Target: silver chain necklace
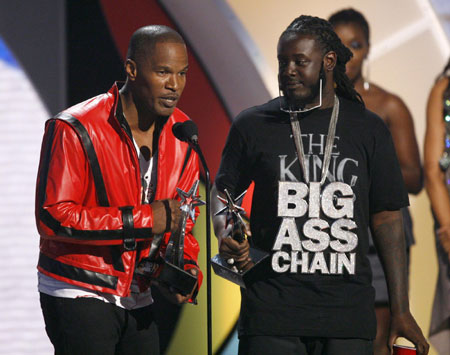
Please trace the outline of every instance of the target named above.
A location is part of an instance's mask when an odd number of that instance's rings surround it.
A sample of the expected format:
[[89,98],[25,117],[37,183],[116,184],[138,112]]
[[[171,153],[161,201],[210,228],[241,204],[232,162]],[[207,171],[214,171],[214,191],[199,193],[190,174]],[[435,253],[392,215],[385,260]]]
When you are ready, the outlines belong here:
[[[339,109],[339,101],[338,97],[334,94],[334,103],[330,121],[325,149],[324,160],[322,166],[322,173],[320,183],[321,187],[325,182],[331,159],[331,154],[335,137],[337,121],[338,121]],[[301,139],[301,133],[300,124],[298,118],[298,111],[289,111],[291,126],[292,130],[298,158],[303,174],[306,183],[309,184],[310,180],[309,171],[306,167],[306,160],[305,156],[304,149]]]

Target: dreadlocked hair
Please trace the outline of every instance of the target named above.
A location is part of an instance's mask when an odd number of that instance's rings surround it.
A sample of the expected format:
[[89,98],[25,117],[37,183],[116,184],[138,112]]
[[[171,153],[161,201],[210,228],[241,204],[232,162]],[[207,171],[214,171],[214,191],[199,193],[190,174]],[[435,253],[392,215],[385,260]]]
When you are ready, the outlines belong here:
[[337,56],[337,62],[333,71],[333,75],[336,86],[335,90],[337,95],[358,103],[364,105],[363,100],[359,93],[357,93],[349,79],[345,73],[345,65],[350,60],[353,55],[351,51],[347,47],[343,45],[341,41],[334,31],[330,23],[327,21],[318,17],[302,15],[292,21],[291,23],[281,35],[280,38],[289,35],[310,35],[315,37],[323,51],[323,54],[333,50]]

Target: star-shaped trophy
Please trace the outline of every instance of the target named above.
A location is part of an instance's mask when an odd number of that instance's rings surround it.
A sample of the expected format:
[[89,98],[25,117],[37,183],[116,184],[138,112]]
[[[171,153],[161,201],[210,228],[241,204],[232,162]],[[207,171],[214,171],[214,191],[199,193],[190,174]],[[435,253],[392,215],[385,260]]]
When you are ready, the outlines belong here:
[[245,210],[240,206],[244,197],[246,193],[246,190],[242,193],[235,199],[232,198],[227,189],[224,189],[226,199],[218,195],[217,197],[225,206],[221,209],[215,213],[215,216],[225,214],[227,215],[227,224],[233,221],[232,235],[234,239],[240,243],[244,241],[245,237],[245,222],[242,217],[243,214],[245,214]]
[[[268,257],[268,253],[250,246],[249,254],[251,261],[247,263],[245,269],[239,269],[239,265],[236,264],[233,259],[226,260],[219,254],[216,255],[210,260],[215,273],[220,276],[246,289],[246,283],[250,282],[258,274],[255,272],[259,269],[255,267]],[[245,210],[240,206],[247,191],[245,191],[236,198],[234,200],[226,188],[224,191],[226,198],[220,196],[216,196],[225,206],[214,214],[216,215],[226,214],[227,218],[227,224],[232,222],[232,230],[229,236],[241,244],[246,238],[246,225],[242,215],[245,215]]]
[[[142,261],[137,269],[137,273],[150,279],[155,278],[159,281],[175,291],[185,296],[190,294],[194,288],[197,281],[197,277],[184,270],[184,244],[186,229],[186,225],[189,217],[194,223],[196,218],[195,213],[195,208],[206,203],[201,200],[197,193],[198,192],[199,180],[197,180],[187,192],[177,188],[177,192],[181,200],[181,217],[179,225],[176,231],[171,233],[163,260],[158,259],[156,255],[156,248],[151,247],[150,256]],[[153,237],[157,243],[161,243],[162,235],[158,235]]]
[[196,218],[195,213],[195,207],[197,207],[205,204],[205,202],[201,200],[199,195],[197,195],[199,183],[198,179],[187,193],[179,188],[177,188],[177,192],[181,200],[181,211],[186,210],[194,223]]
[[172,233],[168,244],[165,259],[183,269],[184,263],[184,244],[186,224],[189,216],[195,224],[196,215],[195,217],[195,207],[200,206],[206,203],[199,198],[201,197],[197,195],[199,183],[198,179],[192,186],[188,192],[186,192],[179,188],[177,188],[177,192],[181,200],[181,204],[180,208],[181,212],[181,218],[179,226],[176,232]]
[[177,192],[181,200],[181,218],[179,226],[175,232],[172,232],[166,249],[166,253],[164,259],[164,266],[157,280],[159,280],[183,295],[187,295],[191,293],[197,281],[197,277],[184,270],[184,244],[187,220],[189,216],[194,223],[196,218],[195,213],[195,207],[206,204],[199,198],[198,193],[199,179],[192,186],[188,192],[182,190],[177,187]]

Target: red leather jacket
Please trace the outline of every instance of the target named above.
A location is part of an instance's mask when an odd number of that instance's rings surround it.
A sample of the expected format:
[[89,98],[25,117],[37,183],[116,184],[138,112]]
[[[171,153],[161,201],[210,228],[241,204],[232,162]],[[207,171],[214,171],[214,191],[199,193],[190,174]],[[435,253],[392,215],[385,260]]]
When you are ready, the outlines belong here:
[[[93,290],[124,296],[128,295],[136,263],[148,256],[152,240],[153,215],[151,205],[142,203],[141,181],[139,161],[126,120],[115,117],[119,98],[118,88],[116,83],[108,92],[74,106],[47,121],[42,145],[36,196],[36,217],[40,240],[40,256],[38,264],[39,271],[53,278]],[[157,179],[155,200],[178,198],[176,187],[187,191],[199,177],[198,156],[184,143],[174,137],[172,127],[175,122],[181,122],[189,119],[182,111],[176,109],[161,129],[159,140],[157,162]],[[199,247],[197,242],[190,232],[194,223],[189,219],[186,230],[185,249],[185,270],[196,267]],[[162,244],[163,250],[170,236],[167,232]]]

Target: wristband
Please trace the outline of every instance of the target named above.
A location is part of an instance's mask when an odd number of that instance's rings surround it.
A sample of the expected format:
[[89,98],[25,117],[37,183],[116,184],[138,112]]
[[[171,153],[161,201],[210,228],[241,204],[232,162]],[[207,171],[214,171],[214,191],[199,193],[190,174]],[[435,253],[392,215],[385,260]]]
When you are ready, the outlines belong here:
[[165,232],[169,232],[171,228],[171,222],[172,220],[171,211],[168,200],[164,200],[160,201],[162,202],[165,208],[166,214],[166,225]]

